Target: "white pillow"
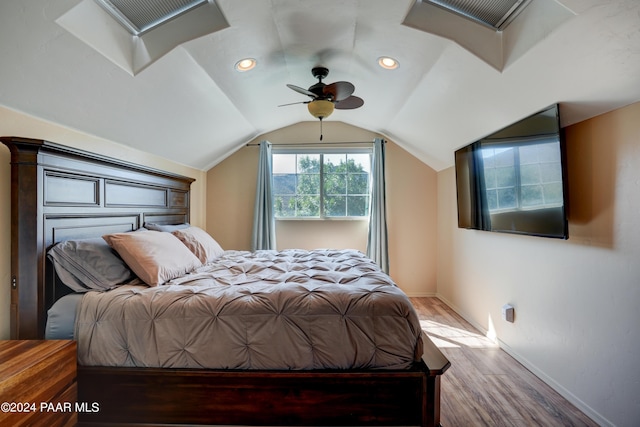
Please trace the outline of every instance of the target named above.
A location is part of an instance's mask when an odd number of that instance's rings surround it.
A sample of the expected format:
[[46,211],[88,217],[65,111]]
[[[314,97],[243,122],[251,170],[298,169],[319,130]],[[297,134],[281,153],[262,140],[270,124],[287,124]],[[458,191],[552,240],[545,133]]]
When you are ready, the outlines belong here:
[[149,286],[156,286],[174,278],[187,274],[202,265],[198,258],[175,236],[168,232],[149,231],[145,232],[116,233],[103,236],[104,240],[115,250],[137,276]]
[[203,264],[210,262],[222,255],[225,252],[212,236],[202,229],[194,226],[187,228],[173,231],[172,234],[178,238]]

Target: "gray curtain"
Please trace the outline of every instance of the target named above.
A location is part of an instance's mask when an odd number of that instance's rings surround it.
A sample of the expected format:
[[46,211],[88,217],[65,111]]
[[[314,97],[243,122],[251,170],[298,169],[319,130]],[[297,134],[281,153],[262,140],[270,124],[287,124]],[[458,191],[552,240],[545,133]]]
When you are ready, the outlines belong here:
[[473,217],[475,226],[481,230],[492,231],[491,218],[487,199],[486,186],[486,182],[484,170],[484,165],[481,142],[476,142],[472,144],[472,170],[469,176],[476,176],[478,179],[473,180],[471,191],[472,200],[471,204]]
[[255,203],[254,214],[254,220],[252,238],[252,250],[276,250],[275,223],[272,198],[272,155],[271,144],[267,141],[260,142],[260,149]]
[[374,141],[371,175],[372,173],[372,181],[369,228],[367,250],[367,256],[376,262],[385,273],[389,273],[388,246],[386,216],[385,177],[385,142],[377,137]]

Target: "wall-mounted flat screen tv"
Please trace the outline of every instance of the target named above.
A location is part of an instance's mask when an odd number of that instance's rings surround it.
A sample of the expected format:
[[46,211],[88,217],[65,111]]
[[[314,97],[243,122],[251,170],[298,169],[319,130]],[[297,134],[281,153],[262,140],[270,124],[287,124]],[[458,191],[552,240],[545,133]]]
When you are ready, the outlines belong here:
[[455,151],[455,162],[458,214],[458,226],[462,228],[568,239],[568,227],[566,201],[564,143],[560,126],[559,108],[556,104],[469,145]]

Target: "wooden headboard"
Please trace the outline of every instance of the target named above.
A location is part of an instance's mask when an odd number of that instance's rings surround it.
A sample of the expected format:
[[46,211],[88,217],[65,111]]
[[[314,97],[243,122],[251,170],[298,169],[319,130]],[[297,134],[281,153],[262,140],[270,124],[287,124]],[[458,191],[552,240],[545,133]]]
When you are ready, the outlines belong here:
[[87,152],[46,141],[14,137],[0,137],[0,141],[9,147],[11,154],[11,291],[10,335],[12,339],[43,339],[44,335],[47,311],[55,301],[70,290],[58,281],[46,254],[53,245],[63,240],[97,237],[107,233],[130,231],[140,228],[144,223],[177,224],[189,221],[190,186],[194,179]]

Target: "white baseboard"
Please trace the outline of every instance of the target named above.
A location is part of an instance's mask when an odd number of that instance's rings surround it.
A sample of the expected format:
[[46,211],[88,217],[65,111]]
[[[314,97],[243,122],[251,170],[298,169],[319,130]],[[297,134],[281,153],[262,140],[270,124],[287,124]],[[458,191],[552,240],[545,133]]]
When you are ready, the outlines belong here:
[[[584,402],[549,376],[543,371],[505,343],[498,338],[497,340],[499,347],[557,392],[595,422],[604,427],[614,427],[616,426]],[[450,308],[486,336],[488,331],[468,316],[461,310],[441,295],[436,293],[435,297],[439,299]]]
[[437,294],[433,292],[427,293],[420,293],[422,292],[414,293],[407,293],[405,292],[407,296],[411,298],[414,297],[416,298],[421,297],[437,297]]

